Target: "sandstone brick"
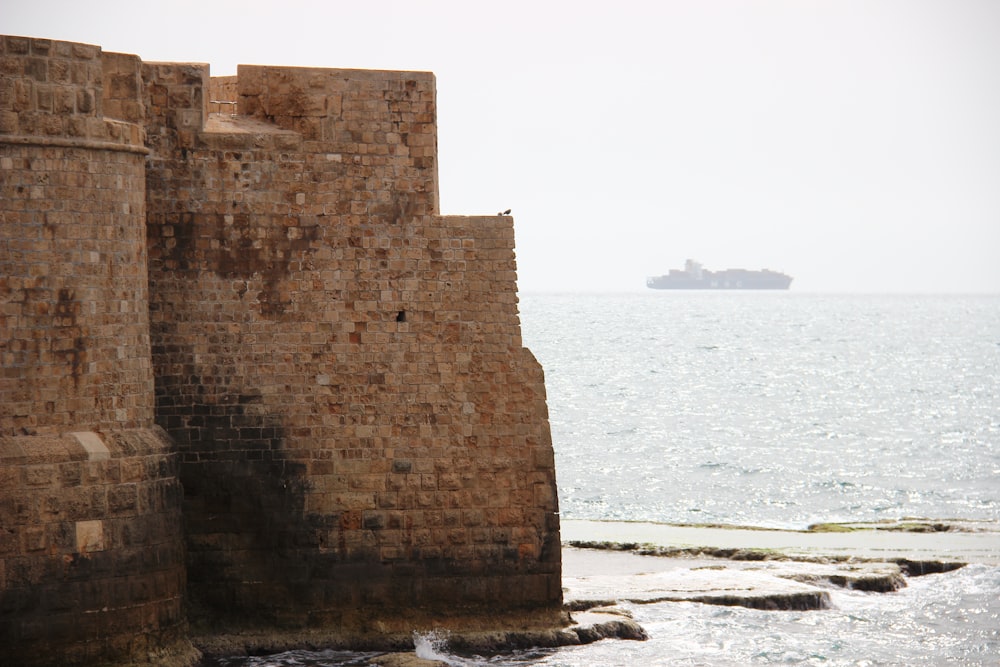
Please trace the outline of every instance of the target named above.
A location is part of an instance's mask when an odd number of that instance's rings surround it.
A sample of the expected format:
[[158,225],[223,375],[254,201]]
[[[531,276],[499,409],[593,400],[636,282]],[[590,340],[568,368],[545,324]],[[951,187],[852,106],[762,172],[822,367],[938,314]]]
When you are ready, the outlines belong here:
[[0,110],[0,134],[17,134],[19,131],[19,119],[18,114],[12,111],[4,111]]
[[105,549],[104,538],[104,526],[102,521],[98,520],[93,520],[89,521],[78,521],[76,524],[76,551],[83,553],[98,551],[102,551]]

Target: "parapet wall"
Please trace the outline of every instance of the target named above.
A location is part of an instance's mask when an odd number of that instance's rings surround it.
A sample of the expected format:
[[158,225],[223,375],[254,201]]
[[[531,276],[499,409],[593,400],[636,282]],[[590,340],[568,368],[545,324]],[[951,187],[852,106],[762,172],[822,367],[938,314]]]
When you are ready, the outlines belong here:
[[[120,121],[139,121],[140,109],[124,104],[128,92],[120,87],[121,79],[115,75],[131,69],[134,77],[137,73],[138,57],[115,54],[103,54],[98,46],[24,37],[0,36],[0,54],[3,77],[0,81],[0,133],[7,144],[20,143],[67,146],[71,145],[108,146],[113,149],[143,151],[141,126]],[[134,104],[138,102],[138,90],[134,89],[129,99]],[[106,65],[112,70],[107,73],[111,86],[104,86]],[[109,98],[105,111],[105,96]]]
[[438,215],[435,80],[430,73],[240,66],[238,76],[211,80],[206,64],[141,62],[136,56],[103,53],[96,46],[5,36],[0,39],[0,360],[0,638],[23,665],[147,660],[181,636],[183,591],[200,618],[246,624],[340,628],[417,610],[426,616],[518,610],[557,610],[561,599],[557,497],[541,367],[520,342],[512,219]]

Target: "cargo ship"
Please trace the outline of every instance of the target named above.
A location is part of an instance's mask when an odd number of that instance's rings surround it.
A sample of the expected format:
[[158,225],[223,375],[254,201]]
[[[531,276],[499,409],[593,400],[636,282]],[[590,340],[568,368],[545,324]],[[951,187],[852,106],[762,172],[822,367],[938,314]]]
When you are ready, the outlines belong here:
[[703,268],[701,264],[688,258],[683,269],[671,269],[668,274],[647,278],[647,287],[654,289],[741,289],[756,290],[765,289],[788,290],[793,278],[783,273],[769,270],[726,269],[721,271],[710,271]]

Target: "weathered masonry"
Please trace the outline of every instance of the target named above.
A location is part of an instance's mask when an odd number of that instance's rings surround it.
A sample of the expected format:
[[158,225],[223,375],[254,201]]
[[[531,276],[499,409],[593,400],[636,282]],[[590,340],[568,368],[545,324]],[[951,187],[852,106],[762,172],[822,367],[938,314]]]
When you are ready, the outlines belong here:
[[211,79],[206,65],[151,63],[89,45],[19,37],[0,37],[0,629],[5,658],[20,664],[84,664],[102,660],[147,660],[184,640],[184,603],[207,617],[285,627],[332,627],[393,614],[557,609],[561,600],[557,499],[542,370],[520,339],[511,218],[442,216],[438,212],[435,81],[429,73],[240,66],[237,76]]

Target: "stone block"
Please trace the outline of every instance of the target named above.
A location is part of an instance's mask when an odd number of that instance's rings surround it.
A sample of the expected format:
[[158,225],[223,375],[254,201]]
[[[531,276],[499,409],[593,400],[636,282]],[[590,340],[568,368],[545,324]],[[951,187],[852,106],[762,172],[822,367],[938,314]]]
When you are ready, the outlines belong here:
[[76,551],[80,553],[89,553],[105,550],[104,531],[104,522],[100,520],[76,521]]
[[30,38],[11,36],[5,36],[4,39],[5,52],[13,54],[27,54],[30,50]]
[[70,434],[79,444],[86,453],[87,460],[92,461],[100,461],[109,460],[111,457],[110,451],[98,434],[90,431],[84,432],[74,432]]
[[59,477],[59,468],[55,465],[33,465],[24,467],[24,476],[25,484],[30,487],[49,487],[54,486],[58,483]]

